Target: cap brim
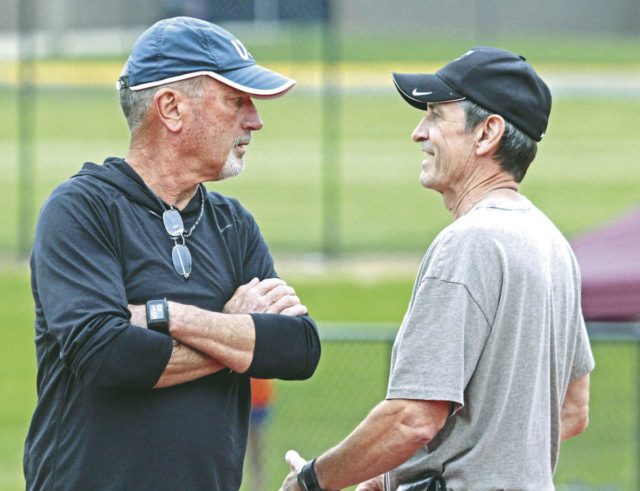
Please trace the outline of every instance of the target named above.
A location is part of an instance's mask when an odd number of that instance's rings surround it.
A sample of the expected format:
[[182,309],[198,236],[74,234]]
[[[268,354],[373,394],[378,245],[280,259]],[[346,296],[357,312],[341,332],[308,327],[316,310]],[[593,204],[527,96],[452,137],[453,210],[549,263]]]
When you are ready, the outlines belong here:
[[398,91],[405,101],[414,107],[423,110],[427,110],[427,103],[442,102],[451,102],[465,99],[465,96],[457,92],[436,74],[393,73],[392,74],[394,83]]
[[241,91],[248,93],[257,98],[274,98],[282,96],[291,89],[295,85],[296,81],[256,64],[241,68],[224,72],[212,72],[211,76],[224,83]]
[[223,72],[201,71],[192,72],[165,79],[159,80],[130,87],[130,90],[135,91],[188,79],[203,75],[208,76],[236,89],[247,93],[256,98],[263,99],[276,98],[282,96],[292,88],[296,83],[296,81],[259,65],[255,64],[248,66],[233,70]]

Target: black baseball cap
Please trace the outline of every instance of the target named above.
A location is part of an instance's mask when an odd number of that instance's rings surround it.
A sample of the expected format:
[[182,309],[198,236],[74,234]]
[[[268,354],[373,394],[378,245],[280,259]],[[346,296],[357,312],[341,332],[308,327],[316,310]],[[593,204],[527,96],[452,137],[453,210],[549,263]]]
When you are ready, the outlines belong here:
[[393,80],[398,91],[407,102],[418,109],[427,110],[427,103],[450,102],[468,99],[499,115],[536,141],[540,141],[546,130],[551,107],[551,94],[549,88],[523,57],[501,49],[490,47],[475,47],[460,57],[444,66],[434,74],[393,73]]

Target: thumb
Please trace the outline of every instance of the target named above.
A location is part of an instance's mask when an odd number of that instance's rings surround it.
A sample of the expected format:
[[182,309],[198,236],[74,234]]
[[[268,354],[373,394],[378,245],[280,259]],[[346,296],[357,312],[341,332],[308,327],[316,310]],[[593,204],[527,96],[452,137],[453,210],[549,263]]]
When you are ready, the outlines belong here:
[[241,286],[246,288],[250,288],[258,284],[261,281],[256,277],[254,277],[247,283]]
[[285,457],[286,462],[288,463],[292,471],[298,472],[302,468],[306,462],[298,453],[298,452],[294,450],[290,450],[286,452]]

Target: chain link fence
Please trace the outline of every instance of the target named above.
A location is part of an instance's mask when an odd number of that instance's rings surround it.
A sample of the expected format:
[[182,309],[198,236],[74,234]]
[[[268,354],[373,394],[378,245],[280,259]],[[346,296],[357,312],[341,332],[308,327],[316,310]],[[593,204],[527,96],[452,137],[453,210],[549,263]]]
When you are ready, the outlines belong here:
[[[359,424],[373,407],[385,397],[391,350],[397,326],[380,324],[376,325],[320,324],[323,343],[323,355],[316,374],[310,380],[303,383],[277,382],[271,414],[260,429],[264,434],[263,458],[264,462],[263,489],[278,489],[288,470],[283,458],[288,449],[296,449],[304,458],[312,458],[337,444]],[[586,432],[563,443],[554,481],[558,490],[640,490],[640,394],[637,388],[640,384],[640,324],[593,324],[588,325],[597,367],[592,374],[590,424]],[[256,453],[250,451],[245,466],[244,491],[254,489],[254,472],[251,466]]]
[[[53,187],[78,169],[85,160],[101,161],[107,156],[127,153],[128,135],[113,87],[133,41],[150,23],[168,15],[197,15],[219,23],[235,32],[259,62],[299,80],[296,88],[285,99],[258,102],[266,127],[256,134],[242,178],[209,186],[239,198],[256,216],[274,251],[326,253],[420,251],[451,219],[436,193],[423,192],[417,180],[421,155],[409,137],[421,114],[400,101],[391,82],[390,71],[432,71],[475,45],[492,44],[525,54],[553,89],[554,105],[548,134],[522,188],[569,236],[621,213],[637,201],[640,172],[629,163],[640,147],[633,130],[640,98],[640,57],[638,43],[640,7],[634,2],[559,2],[538,10],[534,2],[507,3],[464,0],[446,8],[434,2],[407,1],[397,8],[388,2],[252,0],[234,1],[176,0],[136,2],[134,12],[124,0],[109,2],[66,0],[12,0],[0,21],[0,95],[5,111],[0,134],[4,160],[2,208],[6,210],[0,252],[28,254],[38,209]],[[595,139],[610,141],[616,152],[594,144]],[[597,131],[591,121],[596,111],[602,113]]]
[[[5,117],[0,120],[0,150],[2,155],[0,256],[28,256],[38,210],[54,187],[75,173],[87,159],[98,163],[108,156],[126,154],[129,138],[114,86],[131,45],[145,28],[163,16],[190,15],[211,20],[236,33],[259,63],[297,79],[297,87],[283,99],[257,102],[266,127],[257,133],[245,159],[247,166],[241,177],[220,183],[209,183],[207,187],[236,197],[254,214],[275,255],[307,254],[348,258],[370,253],[390,258],[399,253],[419,254],[451,219],[437,195],[419,188],[418,177],[421,154],[409,137],[421,114],[402,102],[392,86],[391,71],[432,71],[476,45],[495,45],[524,54],[550,85],[555,98],[549,130],[522,189],[567,235],[573,236],[621,213],[639,200],[640,168],[635,163],[640,152],[637,130],[640,124],[640,3],[621,0],[606,2],[569,0],[549,3],[465,0],[444,4],[434,1],[226,0],[149,0],[108,2],[69,0],[6,0],[0,22],[0,99]],[[317,376],[305,383],[275,383],[275,402],[264,427],[265,489],[276,489],[286,474],[283,455],[292,446],[309,458],[341,440],[385,394],[393,326],[323,326],[324,350]],[[556,481],[560,489],[640,489],[639,347],[637,329],[622,327],[627,336],[609,337],[608,332],[593,331],[597,368],[593,375],[591,426],[585,434],[563,445]],[[245,490],[252,489],[253,470],[247,463]]]

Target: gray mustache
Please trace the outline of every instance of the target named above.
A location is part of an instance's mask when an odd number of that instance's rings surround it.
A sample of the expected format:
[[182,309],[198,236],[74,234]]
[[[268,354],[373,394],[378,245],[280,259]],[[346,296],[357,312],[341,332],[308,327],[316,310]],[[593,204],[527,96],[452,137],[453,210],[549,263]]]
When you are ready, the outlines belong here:
[[247,144],[251,143],[252,139],[251,135],[249,134],[247,135],[243,135],[235,138],[233,145],[234,147],[239,145],[242,144]]

